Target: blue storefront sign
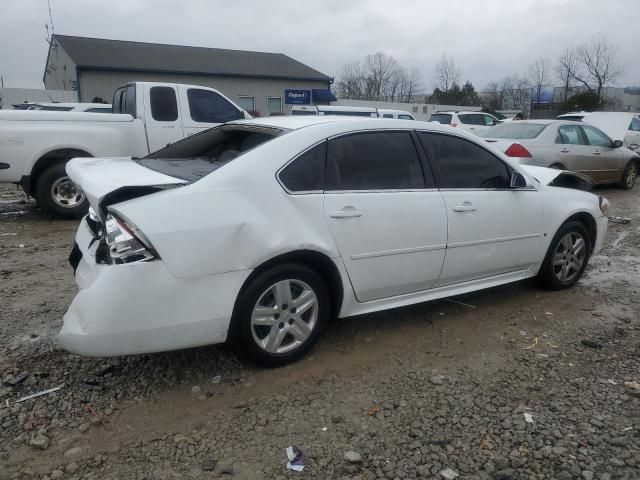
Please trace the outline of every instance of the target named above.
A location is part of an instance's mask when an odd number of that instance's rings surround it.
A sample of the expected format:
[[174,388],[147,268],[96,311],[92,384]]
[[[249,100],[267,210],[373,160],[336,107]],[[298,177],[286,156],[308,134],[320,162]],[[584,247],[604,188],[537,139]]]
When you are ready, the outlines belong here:
[[310,104],[311,98],[311,94],[310,90],[301,90],[285,89],[285,104],[302,105],[306,105]]

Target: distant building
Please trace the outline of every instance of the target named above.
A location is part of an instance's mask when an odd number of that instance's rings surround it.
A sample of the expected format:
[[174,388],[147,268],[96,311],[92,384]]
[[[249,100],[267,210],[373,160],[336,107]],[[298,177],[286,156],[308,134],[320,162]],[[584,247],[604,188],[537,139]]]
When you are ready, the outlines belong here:
[[51,40],[43,79],[46,89],[77,91],[80,102],[90,102],[97,97],[110,103],[116,87],[134,81],[152,81],[190,84],[211,87],[219,90],[246,110],[257,110],[262,116],[274,113],[289,113],[292,104],[326,104],[335,99],[330,89],[333,78],[283,54],[147,43],[70,36],[54,34]]

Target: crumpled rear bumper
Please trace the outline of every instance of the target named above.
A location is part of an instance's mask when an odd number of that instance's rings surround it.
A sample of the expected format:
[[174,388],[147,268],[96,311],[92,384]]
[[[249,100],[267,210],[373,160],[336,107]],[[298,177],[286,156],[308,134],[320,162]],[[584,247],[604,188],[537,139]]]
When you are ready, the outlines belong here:
[[76,236],[76,243],[81,254],[75,274],[78,292],[64,317],[63,327],[58,335],[58,341],[66,349],[74,353],[90,356],[110,356],[156,352],[220,343],[226,340],[234,304],[239,290],[251,271],[247,270],[183,279],[172,276],[161,260],[128,264],[101,265],[95,262],[95,252],[98,242],[92,242],[93,236],[83,219]]

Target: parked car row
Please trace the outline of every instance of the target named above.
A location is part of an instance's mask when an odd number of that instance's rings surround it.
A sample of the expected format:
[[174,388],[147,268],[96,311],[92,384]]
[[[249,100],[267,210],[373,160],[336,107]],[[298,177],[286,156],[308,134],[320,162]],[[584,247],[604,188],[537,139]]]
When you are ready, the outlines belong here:
[[199,133],[142,158],[97,159],[75,158],[66,167],[71,180],[83,190],[93,210],[80,224],[71,258],[79,291],[66,314],[58,341],[70,351],[84,355],[103,356],[155,352],[230,341],[252,359],[265,365],[281,365],[302,356],[315,342],[330,317],[344,317],[402,306],[531,278],[552,289],[569,288],[580,278],[592,254],[600,250],[606,230],[608,202],[600,196],[568,187],[579,174],[517,164],[481,138],[464,131],[426,122],[335,116],[289,116],[230,122]]

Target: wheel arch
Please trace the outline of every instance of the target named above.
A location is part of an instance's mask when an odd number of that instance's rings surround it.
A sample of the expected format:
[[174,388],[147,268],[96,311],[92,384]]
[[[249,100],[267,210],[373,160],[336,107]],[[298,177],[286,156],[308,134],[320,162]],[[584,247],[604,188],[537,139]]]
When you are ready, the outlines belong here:
[[322,278],[329,292],[331,303],[331,312],[332,318],[338,315],[344,298],[344,284],[338,268],[333,260],[325,254],[318,251],[305,249],[292,251],[278,255],[265,261],[254,269],[244,282],[239,291],[234,306],[234,317],[239,304],[240,299],[248,287],[255,278],[263,272],[275,266],[288,263],[294,263],[308,266],[318,273]]
[[41,155],[32,166],[30,175],[22,178],[21,185],[28,195],[32,195],[36,187],[36,184],[40,175],[48,168],[59,163],[65,163],[72,158],[79,157],[93,157],[93,155],[85,150],[77,148],[58,148]]
[[591,213],[584,211],[574,213],[562,222],[558,229],[563,225],[571,221],[576,221],[584,225],[587,230],[589,234],[591,251],[595,248],[597,237],[597,224],[595,219]]

